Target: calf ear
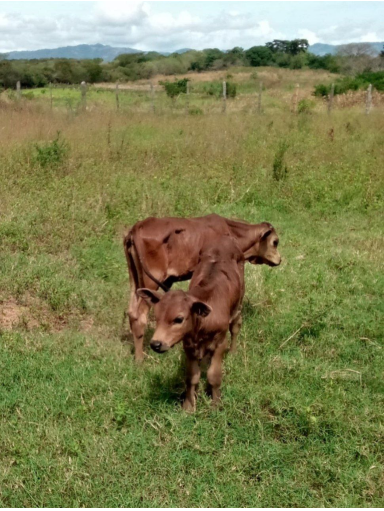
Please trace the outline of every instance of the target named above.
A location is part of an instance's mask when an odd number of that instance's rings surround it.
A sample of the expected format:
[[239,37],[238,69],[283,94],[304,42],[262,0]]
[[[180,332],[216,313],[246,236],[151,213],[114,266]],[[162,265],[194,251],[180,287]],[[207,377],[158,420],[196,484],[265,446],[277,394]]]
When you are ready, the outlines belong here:
[[205,303],[200,301],[196,301],[192,303],[191,309],[192,313],[194,313],[200,316],[205,317],[209,315],[212,311],[211,307]]
[[159,292],[155,291],[145,288],[141,288],[136,291],[138,296],[144,299],[148,304],[153,305],[159,302],[162,296]]
[[263,240],[266,240],[268,237],[272,232],[272,228],[269,227],[267,228],[261,233],[261,238],[259,239]]

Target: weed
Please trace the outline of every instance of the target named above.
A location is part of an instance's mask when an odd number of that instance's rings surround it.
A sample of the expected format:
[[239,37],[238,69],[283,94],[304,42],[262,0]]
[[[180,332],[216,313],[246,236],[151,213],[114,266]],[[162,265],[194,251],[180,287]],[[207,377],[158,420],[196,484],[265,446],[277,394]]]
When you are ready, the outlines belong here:
[[288,174],[288,170],[287,166],[284,162],[284,157],[290,145],[284,140],[280,142],[274,158],[272,172],[273,177],[277,182],[286,178]]
[[63,163],[69,151],[69,147],[66,141],[60,139],[60,132],[58,131],[55,139],[49,143],[43,145],[39,144],[35,144],[36,153],[34,159],[40,166],[44,168],[49,167],[53,167]]

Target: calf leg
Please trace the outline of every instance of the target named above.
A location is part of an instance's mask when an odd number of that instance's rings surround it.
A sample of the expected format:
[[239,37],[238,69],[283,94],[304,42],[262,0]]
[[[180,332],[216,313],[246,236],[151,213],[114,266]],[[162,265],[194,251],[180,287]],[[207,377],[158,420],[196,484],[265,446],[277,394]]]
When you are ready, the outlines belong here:
[[187,355],[187,376],[186,381],[187,385],[186,396],[185,400],[183,404],[183,409],[187,411],[194,411],[196,403],[196,394],[197,386],[199,382],[201,372],[200,367],[198,360]]
[[231,336],[231,342],[230,351],[232,352],[236,352],[237,344],[237,338],[241,328],[242,322],[242,316],[240,310],[237,315],[235,317],[230,324],[229,328]]
[[222,342],[220,342],[214,353],[212,357],[210,366],[207,373],[207,379],[211,390],[212,396],[213,404],[217,404],[220,399],[221,395],[221,390],[220,390],[222,379],[222,360],[225,353],[227,349],[227,344],[226,333],[222,338]]
[[147,318],[149,309],[149,305],[142,299],[137,297],[135,292],[133,298],[131,295],[131,300],[128,313],[129,317],[130,325],[134,340],[135,358],[136,362],[141,363],[144,358],[143,345],[145,328],[147,323]]

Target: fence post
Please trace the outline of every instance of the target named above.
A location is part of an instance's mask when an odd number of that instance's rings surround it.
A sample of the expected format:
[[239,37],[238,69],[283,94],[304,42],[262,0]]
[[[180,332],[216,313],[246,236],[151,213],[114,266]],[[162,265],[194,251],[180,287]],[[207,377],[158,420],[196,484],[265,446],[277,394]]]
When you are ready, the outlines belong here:
[[334,85],[332,82],[330,93],[328,97],[328,114],[331,114],[331,112],[333,105],[334,89]]
[[369,84],[367,91],[366,102],[366,106],[365,113],[368,115],[370,113],[372,104],[372,84]]
[[186,86],[186,110],[185,112],[187,116],[189,113],[189,99],[190,89],[190,85],[189,81],[187,81]]
[[21,98],[21,86],[20,81],[17,81],[16,86],[16,94],[17,100],[20,100]]
[[119,86],[118,82],[116,82],[115,91],[116,105],[116,109],[119,110]]
[[262,110],[262,90],[263,86],[261,81],[259,84],[258,102],[258,113],[261,114]]
[[151,107],[152,113],[155,113],[154,93],[154,89],[152,81],[149,82],[150,86],[150,91]]
[[299,89],[299,85],[297,82],[295,89],[295,91],[293,97],[293,110],[292,110],[295,115],[298,111],[298,105]]
[[50,81],[49,85],[50,95],[50,106],[52,112],[53,109],[53,101],[52,88],[52,84]]
[[223,81],[223,113],[226,113],[226,99],[227,95],[226,86],[226,81]]
[[86,83],[87,82],[83,81],[81,83],[81,99],[82,109],[85,110],[86,110],[86,98],[87,88]]

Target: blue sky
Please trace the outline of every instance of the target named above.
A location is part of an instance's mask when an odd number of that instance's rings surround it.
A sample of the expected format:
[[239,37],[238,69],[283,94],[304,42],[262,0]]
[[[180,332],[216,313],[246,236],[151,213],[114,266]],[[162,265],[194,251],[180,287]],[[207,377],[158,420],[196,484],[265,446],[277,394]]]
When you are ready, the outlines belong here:
[[342,44],[350,42],[367,42],[384,41],[384,2],[170,2],[118,2],[112,1],[90,2],[34,2],[16,2],[0,2],[0,52],[16,50],[29,50],[87,43],[92,44],[97,43],[131,47],[144,50],[170,51],[186,47],[200,49],[210,47],[225,49],[240,46],[246,48],[278,38],[307,38],[310,43],[321,42],[333,44]]

